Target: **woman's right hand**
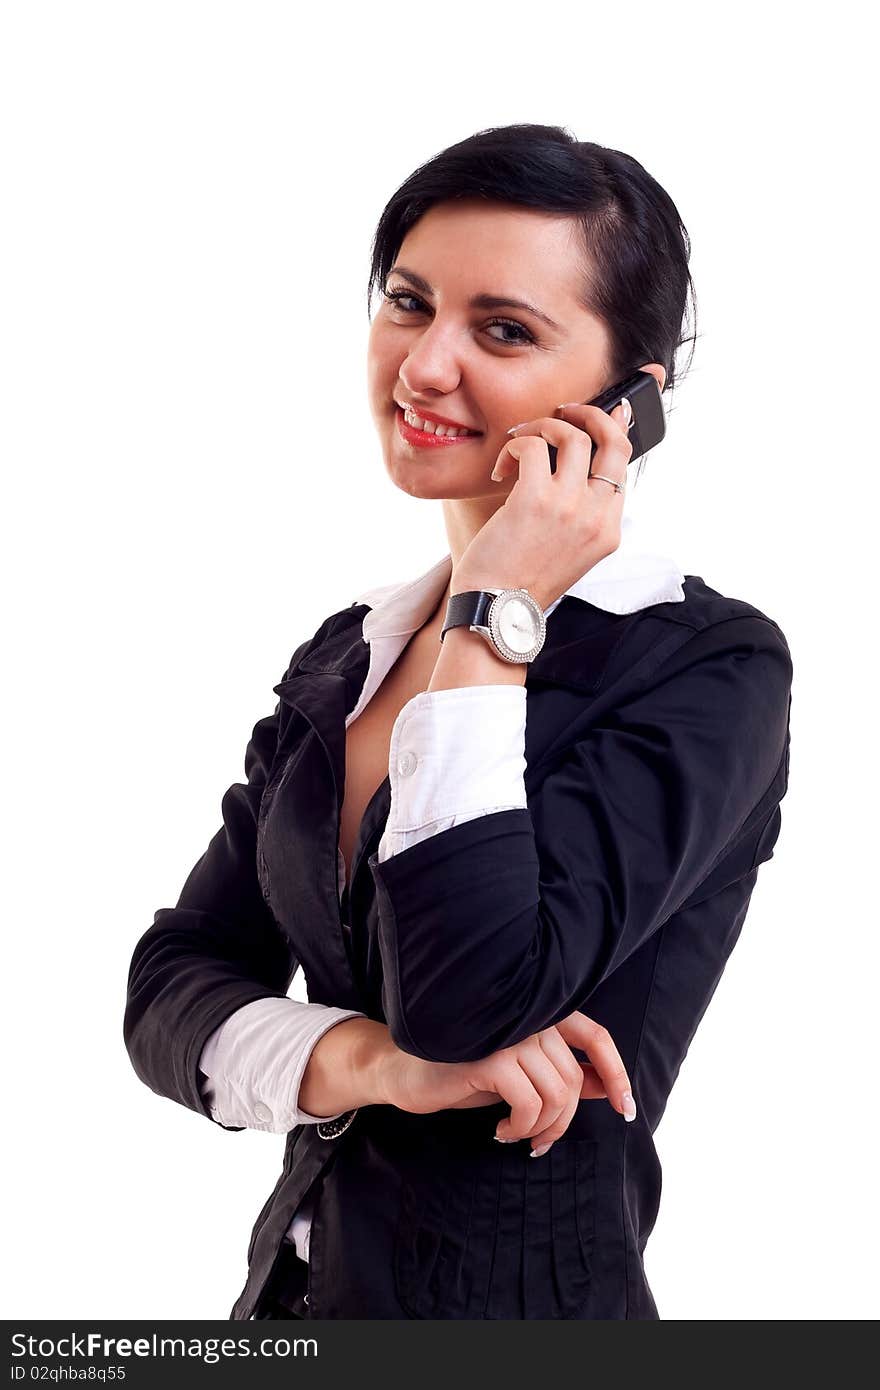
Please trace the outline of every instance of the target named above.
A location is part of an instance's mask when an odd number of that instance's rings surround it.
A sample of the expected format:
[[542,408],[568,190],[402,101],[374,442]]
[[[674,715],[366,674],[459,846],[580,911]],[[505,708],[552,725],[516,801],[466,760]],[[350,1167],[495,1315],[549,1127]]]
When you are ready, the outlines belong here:
[[[463,1063],[431,1063],[398,1049],[389,1039],[381,1070],[383,1101],[411,1113],[430,1113],[444,1109],[476,1107],[507,1101],[512,1112],[497,1125],[496,1136],[502,1142],[530,1138],[533,1152],[544,1152],[565,1133],[581,1100],[607,1098],[625,1119],[636,1118],[630,1083],[621,1058],[608,1030],[579,1011],[573,1013],[559,1023],[482,1059]],[[583,1064],[574,1058],[571,1047],[578,1047],[591,1059]]]

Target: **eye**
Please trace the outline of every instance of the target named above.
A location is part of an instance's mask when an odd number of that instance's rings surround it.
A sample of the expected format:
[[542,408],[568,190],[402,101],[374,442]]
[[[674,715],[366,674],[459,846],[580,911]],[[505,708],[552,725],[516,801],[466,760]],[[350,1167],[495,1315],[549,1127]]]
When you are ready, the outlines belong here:
[[[402,308],[401,301],[405,299],[410,299],[420,304],[422,301],[416,296],[404,290],[397,290],[395,291],[383,291],[383,295],[387,302],[398,305]],[[402,312],[416,312],[411,309],[407,309]]]
[[[492,341],[505,346],[529,345],[535,342],[535,338],[528,328],[516,321],[507,319],[496,318],[489,321],[486,327],[499,327],[511,329],[525,336],[518,338],[501,338],[493,337]],[[419,297],[410,292],[402,289],[392,291],[382,290],[385,300],[399,309],[403,313],[407,314],[418,313],[420,309],[404,308],[402,301],[409,300],[424,308],[428,308]]]

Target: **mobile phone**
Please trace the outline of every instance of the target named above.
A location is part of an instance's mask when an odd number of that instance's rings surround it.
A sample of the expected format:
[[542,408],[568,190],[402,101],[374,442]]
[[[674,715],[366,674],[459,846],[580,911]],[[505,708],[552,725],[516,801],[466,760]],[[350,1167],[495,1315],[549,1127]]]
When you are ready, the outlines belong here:
[[[660,388],[656,379],[652,374],[639,370],[585,403],[599,408],[610,414],[624,397],[628,398],[633,414],[633,422],[628,433],[633,449],[629,464],[654,447],[665,437],[666,425]],[[551,473],[555,473],[557,450],[556,446],[548,445]],[[590,454],[590,465],[597,451],[597,445],[593,442]]]

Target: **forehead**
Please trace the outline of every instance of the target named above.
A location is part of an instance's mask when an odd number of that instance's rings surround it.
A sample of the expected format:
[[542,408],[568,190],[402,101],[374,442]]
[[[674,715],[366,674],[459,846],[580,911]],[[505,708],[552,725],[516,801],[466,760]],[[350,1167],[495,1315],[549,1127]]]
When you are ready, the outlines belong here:
[[585,260],[578,219],[567,215],[550,214],[514,205],[477,199],[465,199],[441,203],[428,210],[405,236],[395,261],[416,270],[436,288],[461,288],[463,292],[490,291],[552,295],[559,301],[582,294]]

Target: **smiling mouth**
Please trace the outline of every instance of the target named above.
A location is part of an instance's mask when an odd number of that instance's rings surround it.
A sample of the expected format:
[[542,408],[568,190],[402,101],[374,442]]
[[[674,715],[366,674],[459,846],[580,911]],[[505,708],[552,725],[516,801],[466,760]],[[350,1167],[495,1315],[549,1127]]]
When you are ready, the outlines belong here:
[[422,448],[448,448],[462,445],[483,437],[479,432],[468,431],[445,433],[446,426],[434,426],[429,422],[425,422],[425,429],[409,423],[410,412],[397,405],[395,415],[398,433],[407,444]]
[[474,430],[456,423],[439,419],[432,419],[427,415],[423,416],[412,406],[406,402],[395,401],[396,406],[403,411],[409,425],[429,433],[439,433],[441,437],[448,436],[467,435],[476,436],[482,432]]

